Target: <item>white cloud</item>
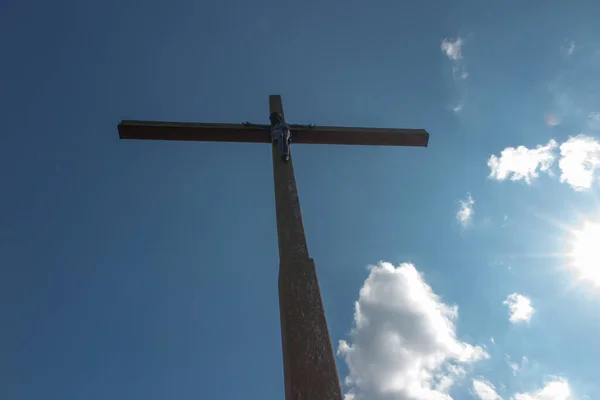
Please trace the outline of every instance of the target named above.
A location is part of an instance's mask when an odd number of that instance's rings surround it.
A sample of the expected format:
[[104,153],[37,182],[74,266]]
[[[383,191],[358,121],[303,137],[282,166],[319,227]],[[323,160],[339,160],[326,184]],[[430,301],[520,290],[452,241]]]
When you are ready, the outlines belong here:
[[544,172],[548,172],[555,159],[554,150],[557,146],[557,141],[551,140],[545,145],[539,145],[534,149],[530,149],[524,146],[518,146],[517,148],[509,147],[505,148],[500,154],[500,156],[492,155],[489,159],[487,164],[490,168],[491,172],[489,177],[498,180],[502,180],[509,179],[514,181],[523,180],[528,184],[539,175],[538,171]]
[[490,357],[481,347],[459,341],[456,336],[455,322],[458,317],[458,307],[444,304],[412,264],[402,264],[397,267],[383,261],[376,266],[371,266],[369,275],[360,291],[359,298],[355,305],[354,321],[349,341],[341,340],[337,352],[345,361],[350,372],[344,381],[349,390],[345,400],[451,400],[448,391],[455,381],[466,374],[466,367],[477,360]]
[[492,384],[486,380],[482,379],[473,379],[473,389],[476,396],[481,400],[502,400],[502,397],[498,395],[493,384]]
[[[528,184],[538,177],[540,172],[545,172],[552,175],[551,168],[557,158],[560,171],[560,182],[567,183],[576,191],[583,191],[591,188],[600,170],[600,141],[593,137],[581,134],[572,137],[558,146],[556,141],[551,140],[545,145],[538,145],[534,150],[523,146],[505,148],[499,156],[493,155],[488,159],[488,165],[490,169],[490,178],[498,180],[523,180]],[[600,130],[600,113],[592,113],[589,118],[588,125],[597,120],[598,126]],[[554,150],[559,147],[560,154],[556,156]]]
[[459,38],[454,41],[448,39],[444,39],[441,45],[441,49],[447,56],[451,60],[457,60],[462,59],[462,50],[463,42],[461,38]]
[[467,200],[460,200],[460,208],[456,215],[456,219],[460,222],[463,227],[466,227],[470,222],[474,213],[474,206],[475,202],[469,193],[467,193]]
[[574,399],[570,386],[565,378],[554,378],[553,380],[545,384],[544,387],[534,392],[526,393],[519,393],[510,398],[513,400],[570,400]]
[[561,158],[559,162],[559,167],[561,171],[560,181],[569,184],[574,190],[579,191],[585,190],[591,187],[598,169],[600,169],[600,142],[594,138],[583,135],[579,135],[570,138],[565,142],[560,145],[560,150]]
[[531,304],[531,300],[527,297],[523,295],[515,293],[511,293],[503,303],[508,306],[510,313],[509,319],[511,323],[515,324],[521,322],[528,322],[531,318],[534,312],[534,309]]
[[[574,396],[571,388],[566,379],[559,377],[554,377],[552,381],[548,382],[540,389],[532,392],[518,393],[510,398],[512,400],[574,400]],[[483,379],[473,379],[473,390],[476,396],[481,400],[502,400],[502,398],[496,391],[494,386],[489,382]]]
[[490,341],[493,345],[495,342],[495,341],[494,337],[490,337]]
[[457,105],[453,107],[453,111],[458,114],[459,113],[461,112],[463,108],[463,104],[459,104],[461,103],[457,104]]

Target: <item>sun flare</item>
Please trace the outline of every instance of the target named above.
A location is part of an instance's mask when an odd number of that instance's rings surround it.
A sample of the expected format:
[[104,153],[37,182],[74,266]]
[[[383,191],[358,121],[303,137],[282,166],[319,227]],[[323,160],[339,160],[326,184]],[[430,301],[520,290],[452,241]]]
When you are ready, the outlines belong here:
[[573,231],[574,238],[572,244],[572,250],[570,254],[572,267],[577,271],[580,279],[589,281],[597,286],[600,286],[600,224],[597,223],[585,222],[581,229]]

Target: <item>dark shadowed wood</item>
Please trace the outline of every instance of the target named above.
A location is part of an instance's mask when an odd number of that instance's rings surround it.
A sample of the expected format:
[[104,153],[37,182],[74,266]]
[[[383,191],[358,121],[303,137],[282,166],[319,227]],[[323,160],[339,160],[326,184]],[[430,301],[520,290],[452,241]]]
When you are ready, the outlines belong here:
[[[241,124],[205,123],[180,123],[149,121],[132,121],[124,120],[118,126],[120,139],[171,140],[186,141],[231,142],[262,143],[270,143],[269,125],[259,125],[245,126]],[[291,126],[293,144],[325,144],[348,145],[395,146],[420,146],[425,148],[428,144],[429,134],[423,129],[355,128],[320,126],[310,128]]]
[[120,139],[164,140],[187,141],[228,142],[270,143],[269,125],[247,127],[241,124],[197,123],[181,123],[150,121],[136,121],[126,120],[119,123],[118,128]]
[[320,126],[315,126],[310,129],[306,128],[291,127],[292,139],[293,144],[324,144],[347,145],[391,146],[414,146],[425,147],[428,145],[429,135],[424,129],[399,129],[377,128],[355,128]]
[[270,113],[277,112],[281,115],[284,121],[285,121],[285,117],[281,96],[279,95],[270,95],[269,98],[269,111]]

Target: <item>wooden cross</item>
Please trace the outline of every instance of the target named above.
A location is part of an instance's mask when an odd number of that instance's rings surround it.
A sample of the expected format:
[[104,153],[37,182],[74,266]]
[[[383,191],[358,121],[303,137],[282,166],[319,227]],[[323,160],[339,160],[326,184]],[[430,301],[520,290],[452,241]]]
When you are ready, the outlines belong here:
[[[292,161],[284,162],[278,152],[276,146],[272,146],[276,215],[280,262],[279,273],[279,299],[286,400],[341,400],[342,396],[333,348],[330,339],[314,262],[309,256],[302,220]],[[178,140],[193,141],[271,143],[270,125],[154,122],[147,121],[122,121],[118,126],[120,139]],[[291,125],[292,147],[298,144],[325,144],[403,146],[428,146],[429,133],[421,129],[394,129],[297,126]],[[282,102],[280,95],[271,95],[269,99],[270,113],[277,112],[284,118]]]

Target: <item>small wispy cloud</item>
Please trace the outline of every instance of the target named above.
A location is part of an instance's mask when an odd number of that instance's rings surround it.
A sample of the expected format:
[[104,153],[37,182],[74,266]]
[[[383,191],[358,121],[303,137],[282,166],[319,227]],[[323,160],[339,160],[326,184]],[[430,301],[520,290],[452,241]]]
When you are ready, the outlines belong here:
[[563,56],[570,56],[575,52],[576,46],[576,42],[571,40],[572,41],[565,41],[565,42],[561,47],[561,54],[563,54]]
[[522,322],[529,322],[534,312],[534,308],[532,306],[531,300],[527,297],[521,294],[515,293],[511,293],[507,298],[503,303],[503,304],[508,306],[509,310],[509,321],[514,324]]
[[473,385],[473,391],[476,396],[481,400],[502,400],[502,397],[497,393],[493,384],[482,378],[477,379],[473,379],[472,383]]
[[453,67],[453,76],[455,80],[465,80],[467,79],[469,75],[464,66],[464,65],[460,64],[462,65],[457,65]]
[[462,59],[462,51],[463,41],[460,37],[454,40],[448,39],[444,39],[441,45],[441,49],[447,56],[451,60],[458,60]]
[[456,218],[463,227],[465,227],[469,225],[472,219],[474,212],[474,206],[475,202],[470,193],[467,193],[467,199],[459,201],[460,207],[456,214]]
[[500,156],[492,155],[489,159],[487,164],[490,169],[490,178],[498,180],[504,180],[509,179],[513,181],[523,180],[529,184],[539,176],[539,172],[548,172],[555,159],[554,151],[557,147],[557,141],[551,140],[545,145],[539,145],[534,149],[530,149],[524,146],[519,146],[516,148],[508,147],[501,151]]
[[512,372],[513,376],[515,376],[528,365],[528,361],[529,361],[527,357],[523,356],[520,364],[512,361],[510,357],[506,355],[506,361]]
[[509,361],[508,362],[509,366],[513,374],[513,376],[516,376],[520,368],[519,364]]
[[457,85],[456,89],[458,94],[455,104],[451,107],[454,113],[458,114],[463,110],[464,106],[465,89],[463,84],[459,83],[464,81],[469,77],[463,55],[464,39],[459,37],[455,39],[445,38],[447,39],[442,40],[440,47],[441,50],[452,63],[452,76]]

